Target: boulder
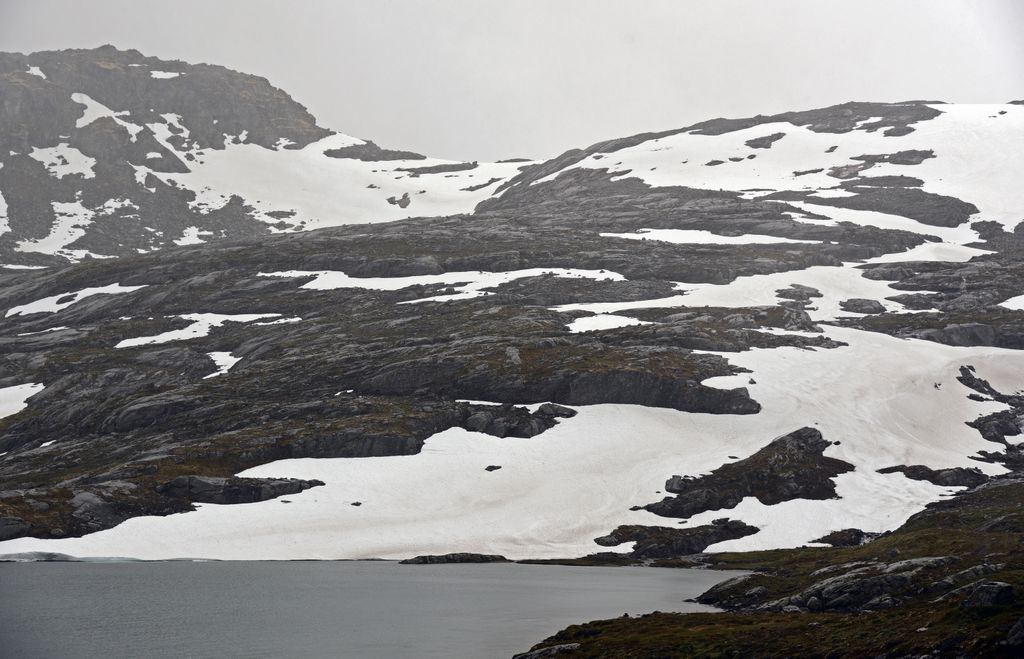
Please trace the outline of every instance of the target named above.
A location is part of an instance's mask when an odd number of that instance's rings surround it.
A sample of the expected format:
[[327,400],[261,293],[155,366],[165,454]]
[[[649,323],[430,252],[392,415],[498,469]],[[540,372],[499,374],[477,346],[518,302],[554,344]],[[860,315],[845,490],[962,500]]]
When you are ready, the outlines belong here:
[[24,520],[16,517],[0,517],[0,541],[20,537],[29,531],[30,527]]
[[577,413],[577,411],[571,408],[561,405],[553,403],[544,403],[538,407],[536,414],[549,417],[569,418],[574,417]]
[[1014,603],[1015,597],[1013,586],[1009,583],[994,581],[978,582],[964,601],[961,603],[961,607],[967,608],[976,607],[986,607],[1007,606]]
[[851,298],[840,302],[840,308],[845,311],[866,314],[878,314],[886,312],[885,306],[876,300],[863,298]]

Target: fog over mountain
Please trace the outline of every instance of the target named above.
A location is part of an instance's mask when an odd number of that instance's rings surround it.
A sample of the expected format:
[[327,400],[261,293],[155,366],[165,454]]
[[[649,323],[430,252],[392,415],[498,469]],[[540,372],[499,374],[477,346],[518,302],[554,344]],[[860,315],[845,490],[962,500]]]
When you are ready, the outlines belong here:
[[207,62],[266,77],[312,109],[323,126],[444,159],[491,161],[513,157],[550,158],[569,148],[617,136],[681,126],[720,116],[750,116],[862,100],[942,99],[949,102],[994,103],[1024,96],[1024,5],[1014,0],[863,0],[854,6],[808,0],[750,1],[647,0],[639,4],[604,0],[527,0],[523,2],[439,0],[314,0],[285,4],[269,0],[181,0],[172,12],[156,3],[122,0],[83,3],[72,0],[6,0],[0,7],[0,50],[23,52],[94,47],[108,43],[168,59]]

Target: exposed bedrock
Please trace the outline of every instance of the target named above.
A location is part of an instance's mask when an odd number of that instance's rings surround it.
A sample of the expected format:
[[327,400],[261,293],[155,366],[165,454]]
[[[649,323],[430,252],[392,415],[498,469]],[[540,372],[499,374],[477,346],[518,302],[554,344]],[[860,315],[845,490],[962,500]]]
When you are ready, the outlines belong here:
[[856,528],[850,528],[829,533],[813,541],[815,543],[826,544],[836,547],[854,547],[867,543],[879,534],[868,533]]
[[735,508],[745,497],[756,497],[762,504],[771,505],[794,499],[827,499],[837,497],[833,477],[854,470],[853,465],[822,454],[831,444],[816,429],[805,427],[776,439],[752,456],[723,466],[704,476],[674,476],[666,482],[665,490],[675,495],[643,507],[648,510],[663,517],[686,518],[707,511]]
[[709,525],[690,528],[652,527],[635,525],[619,526],[608,535],[595,539],[596,544],[607,547],[615,546],[628,542],[636,542],[629,556],[637,559],[660,558],[673,558],[700,553],[710,546],[723,541],[737,539],[757,533],[760,530],[741,521],[724,518],[715,520]]
[[285,495],[296,494],[310,488],[323,485],[323,481],[315,480],[258,478],[224,478],[197,476],[181,476],[156,487],[157,491],[166,496],[185,499],[197,503],[233,504],[257,502],[276,498]]
[[900,465],[877,470],[880,473],[903,473],[908,479],[925,481],[942,486],[960,486],[973,487],[989,481],[989,477],[976,468],[964,468],[960,467],[935,470],[923,465]]
[[912,187],[885,187],[848,185],[842,187],[853,195],[840,197],[821,197],[808,193],[790,191],[768,194],[760,199],[801,200],[820,205],[859,210],[880,212],[910,218],[923,224],[940,227],[955,227],[967,222],[972,215],[980,211],[975,205],[957,198],[928,192]]
[[590,345],[547,340],[478,354],[472,358],[455,354],[430,356],[398,363],[379,369],[361,384],[369,392],[392,395],[408,395],[426,391],[438,392],[451,397],[527,403],[549,401],[571,405],[606,403],[630,403],[690,411],[729,414],[755,414],[760,408],[744,388],[725,390],[701,385],[700,379],[737,372],[718,356],[693,354],[689,350],[647,347],[622,347],[599,344]]
[[748,140],[744,143],[749,147],[759,149],[766,149],[771,148],[772,144],[785,136],[785,133],[777,132],[768,135]]
[[1001,410],[980,417],[966,424],[975,428],[987,441],[1006,444],[1006,452],[1002,454],[986,454],[994,461],[1001,462],[1012,469],[1019,470],[1024,464],[1019,446],[1009,443],[1006,438],[1020,436],[1024,431],[1024,393],[1005,394],[997,390],[986,380],[978,376],[974,367],[970,365],[964,365],[959,368],[958,381],[975,392],[972,397],[976,396],[982,400],[991,400],[1006,404],[1010,409]]
[[780,289],[775,291],[777,297],[784,299],[807,303],[813,298],[818,298],[822,297],[822,293],[817,289],[812,287],[799,284],[790,284],[788,288]]
[[842,574],[824,577],[797,594],[760,605],[759,610],[780,611],[791,605],[805,610],[826,611],[875,610],[896,606],[901,598],[916,593],[917,589],[915,582],[918,574],[928,570],[935,570],[957,562],[956,555],[910,559],[887,564],[871,564],[851,569]]
[[864,298],[850,298],[840,302],[840,308],[845,311],[864,314],[880,314],[886,311],[885,306],[876,300]]
[[0,517],[0,541],[22,536],[26,534],[32,527],[23,520],[16,517]]

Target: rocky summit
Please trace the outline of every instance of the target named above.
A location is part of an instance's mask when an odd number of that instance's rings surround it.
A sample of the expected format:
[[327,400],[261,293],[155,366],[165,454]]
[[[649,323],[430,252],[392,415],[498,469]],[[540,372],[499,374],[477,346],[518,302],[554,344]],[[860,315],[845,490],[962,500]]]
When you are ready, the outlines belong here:
[[[855,616],[905,607],[916,617],[927,600],[952,620],[1013,606],[1020,581],[1019,551],[1006,543],[1017,527],[1024,396],[1024,106],[862,102],[746,119],[716,119],[673,130],[612,139],[544,161],[454,162],[389,148],[320,127],[308,110],[266,80],[213,65],[190,64],[106,47],[0,57],[0,552],[150,558],[292,559],[384,557],[418,563],[517,560],[742,567],[758,574],[716,588],[701,599],[768,625],[792,615],[829,614],[828,633],[857,636]],[[637,628],[618,622],[563,632],[549,641],[576,656],[607,656]],[[980,625],[1007,648],[1024,637],[1008,614]],[[642,624],[688,638],[696,619],[653,618]],[[924,650],[949,639],[919,630]]]

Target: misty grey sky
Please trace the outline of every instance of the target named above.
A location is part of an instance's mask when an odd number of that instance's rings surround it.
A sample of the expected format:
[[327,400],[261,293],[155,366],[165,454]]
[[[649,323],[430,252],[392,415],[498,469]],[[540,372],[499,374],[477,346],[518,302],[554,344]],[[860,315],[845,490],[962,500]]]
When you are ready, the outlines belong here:
[[681,126],[717,116],[743,116],[822,106],[850,100],[938,99],[956,102],[1003,102],[1024,96],[1024,3],[1019,0],[703,0],[359,0],[268,1],[264,0],[0,0],[0,50],[21,52],[112,44],[165,58],[215,63],[267,77],[309,108],[323,126],[392,146],[440,157],[483,160],[517,156],[546,157],[607,138]]

